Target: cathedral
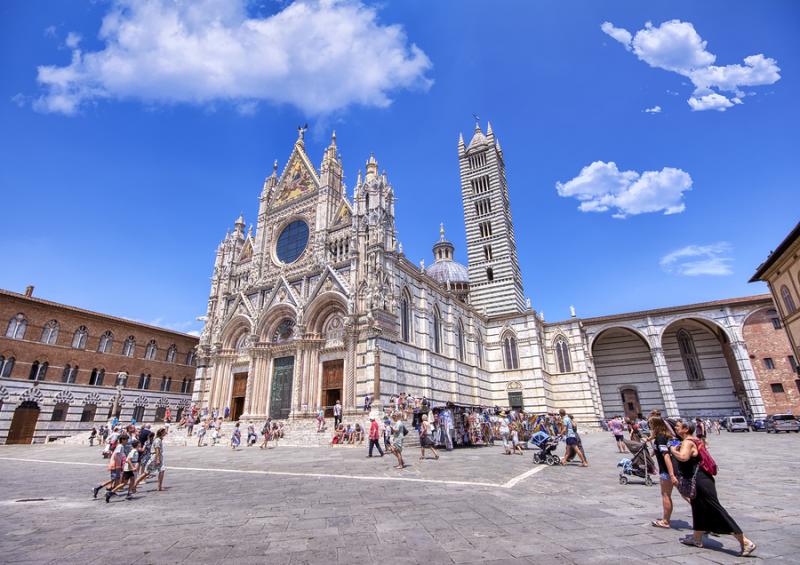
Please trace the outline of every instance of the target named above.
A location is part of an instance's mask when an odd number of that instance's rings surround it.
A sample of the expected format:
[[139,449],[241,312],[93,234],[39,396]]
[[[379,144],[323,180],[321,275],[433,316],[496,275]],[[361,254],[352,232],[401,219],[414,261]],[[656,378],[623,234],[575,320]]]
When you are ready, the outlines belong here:
[[261,191],[254,233],[241,215],[217,248],[204,327],[201,335],[193,399],[200,407],[230,411],[231,419],[308,418],[340,401],[346,413],[358,411],[365,394],[385,401],[401,392],[428,397],[434,406],[449,402],[465,406],[511,406],[538,413],[566,409],[589,426],[615,414],[634,416],[657,408],[670,415],[764,415],[764,401],[747,346],[747,326],[772,315],[775,308],[768,294],[593,318],[572,318],[549,322],[524,299],[503,151],[489,123],[485,131],[477,124],[468,145],[460,135],[457,147],[468,258],[466,267],[454,260],[454,248],[441,226],[431,261],[415,263],[405,255],[395,231],[395,189],[373,155],[367,160],[364,174],[359,172],[352,197],[346,193],[335,133],[317,169],[307,154],[302,127],[282,171],[276,162]]

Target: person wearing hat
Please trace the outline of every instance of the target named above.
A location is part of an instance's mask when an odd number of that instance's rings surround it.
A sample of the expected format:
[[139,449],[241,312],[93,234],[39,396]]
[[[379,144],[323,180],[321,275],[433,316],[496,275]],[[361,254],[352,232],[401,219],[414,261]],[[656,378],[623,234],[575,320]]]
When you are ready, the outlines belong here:
[[380,445],[380,430],[375,415],[370,415],[369,440],[369,446],[368,457],[372,457],[373,447],[377,448],[378,452],[380,453],[380,457],[384,457],[384,453]]

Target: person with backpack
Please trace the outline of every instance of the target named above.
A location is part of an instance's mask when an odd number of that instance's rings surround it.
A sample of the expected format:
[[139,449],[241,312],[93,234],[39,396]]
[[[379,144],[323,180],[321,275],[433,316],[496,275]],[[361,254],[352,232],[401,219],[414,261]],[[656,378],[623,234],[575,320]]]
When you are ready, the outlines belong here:
[[756,548],[755,544],[743,534],[742,530],[721,504],[718,499],[714,477],[717,472],[717,465],[706,448],[704,443],[695,436],[695,424],[690,421],[678,421],[675,426],[675,432],[682,441],[680,447],[670,446],[670,453],[677,461],[679,474],[678,489],[681,494],[691,505],[693,521],[693,535],[689,535],[679,540],[682,544],[703,548],[703,537],[704,533],[732,534],[741,545],[740,557],[750,556]]
[[118,436],[118,441],[115,441],[115,446],[110,456],[110,460],[107,467],[110,474],[110,480],[93,488],[93,497],[96,498],[100,490],[105,487],[109,492],[120,484],[123,470],[128,452],[127,442],[129,438],[126,434]]
[[399,412],[395,412],[392,416],[393,422],[391,426],[392,434],[392,439],[391,448],[397,459],[398,465],[394,467],[397,469],[402,469],[405,467],[402,455],[404,437],[409,432],[402,421],[401,421]]

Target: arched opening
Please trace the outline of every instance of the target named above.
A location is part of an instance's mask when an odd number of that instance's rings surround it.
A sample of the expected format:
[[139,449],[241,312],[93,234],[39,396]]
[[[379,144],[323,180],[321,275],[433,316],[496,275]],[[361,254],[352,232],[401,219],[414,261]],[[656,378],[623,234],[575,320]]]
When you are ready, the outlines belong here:
[[554,346],[558,371],[560,373],[571,372],[572,369],[569,348],[566,338],[559,336],[556,340]]
[[62,422],[66,421],[70,405],[65,402],[58,402],[54,407],[51,418],[51,422]]
[[505,334],[502,340],[502,344],[504,364],[505,370],[514,370],[519,368],[519,362],[517,342],[515,336],[510,332]]
[[97,408],[97,404],[86,404],[83,408],[80,421],[83,422],[93,422],[95,418]]
[[27,401],[22,403],[15,409],[6,442],[8,444],[30,444],[33,440],[40,411],[38,404],[33,401]]
[[664,403],[649,346],[642,336],[630,329],[619,327],[603,330],[595,339],[592,345],[592,352],[599,391],[605,416],[610,417],[618,415],[633,416],[644,415],[655,409],[664,410]]
[[662,337],[662,347],[676,400],[681,414],[688,416],[727,416],[733,414],[750,414],[749,405],[738,367],[725,332],[711,321],[695,318],[686,318],[675,321],[665,328]]
[[138,423],[143,422],[145,413],[145,406],[138,405],[140,406],[135,406],[133,411],[132,418]]

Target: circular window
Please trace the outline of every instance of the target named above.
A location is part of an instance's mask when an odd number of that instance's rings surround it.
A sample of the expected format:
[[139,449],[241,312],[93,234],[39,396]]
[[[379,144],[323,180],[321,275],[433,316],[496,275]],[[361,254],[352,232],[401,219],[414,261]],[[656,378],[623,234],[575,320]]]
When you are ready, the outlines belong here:
[[303,220],[297,220],[288,224],[283,230],[278,238],[276,248],[276,253],[279,260],[284,263],[292,263],[302,254],[306,247],[308,241],[309,231],[308,225]]

